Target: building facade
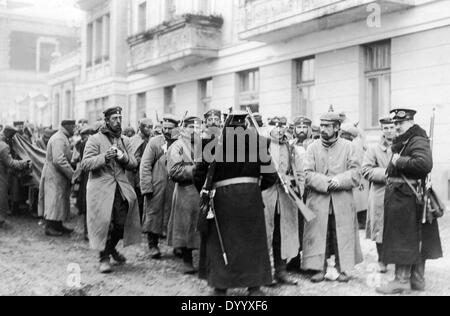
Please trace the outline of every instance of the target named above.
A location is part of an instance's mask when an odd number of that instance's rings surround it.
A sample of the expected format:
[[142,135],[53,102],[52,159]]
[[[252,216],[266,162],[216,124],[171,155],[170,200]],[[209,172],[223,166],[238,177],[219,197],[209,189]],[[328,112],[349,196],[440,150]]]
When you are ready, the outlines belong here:
[[10,123],[15,120],[35,122],[39,119],[33,116],[39,112],[36,108],[35,102],[27,102],[39,96],[39,109],[44,108],[42,98],[48,96],[47,76],[49,72],[51,60],[58,55],[68,53],[77,47],[79,39],[79,30],[75,23],[69,23],[61,16],[59,20],[49,16],[49,12],[36,7],[33,2],[25,0],[2,0],[0,4],[0,120],[5,123]]
[[249,106],[266,118],[276,115],[284,115],[291,119],[300,114],[311,116],[315,122],[332,105],[337,112],[345,112],[350,121],[359,125],[365,132],[368,142],[377,142],[380,136],[378,118],[388,114],[391,108],[401,106],[418,108],[417,122],[428,129],[430,117],[435,107],[437,114],[434,144],[435,168],[433,174],[435,185],[442,196],[450,198],[450,171],[448,130],[450,125],[450,0],[444,0],[316,0],[107,0],[82,0],[78,3],[88,16],[82,30],[81,65],[80,83],[76,90],[78,102],[77,114],[94,121],[108,104],[123,105],[125,112],[125,124],[136,127],[138,120],[145,116],[155,119],[157,114],[172,113],[182,117],[187,110],[190,114],[201,115],[209,108],[228,109],[244,109]]

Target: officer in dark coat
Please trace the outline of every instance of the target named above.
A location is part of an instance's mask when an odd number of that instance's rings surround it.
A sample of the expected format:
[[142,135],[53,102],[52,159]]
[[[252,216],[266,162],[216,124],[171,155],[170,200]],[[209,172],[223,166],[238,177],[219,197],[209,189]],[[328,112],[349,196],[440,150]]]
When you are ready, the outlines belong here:
[[[239,137],[234,147],[227,147],[227,138],[232,136],[233,131],[240,127],[242,131],[246,130],[246,113],[234,113],[224,137],[223,160],[218,160],[213,180],[216,191],[214,201],[216,215],[228,260],[228,265],[225,264],[219,238],[214,219],[209,219],[207,232],[202,236],[202,244],[200,256],[200,278],[207,280],[209,285],[215,289],[215,295],[226,295],[227,289],[234,288],[248,288],[250,295],[257,295],[261,294],[260,286],[272,284],[271,268],[267,240],[264,211],[261,190],[274,185],[277,179],[275,173],[262,173],[264,166],[259,155],[253,161],[249,159],[252,147],[251,140],[259,142],[256,131],[252,129],[246,131],[253,135],[238,147]],[[204,185],[210,160],[204,155],[202,162],[198,162],[194,171],[194,180],[199,192]],[[237,160],[238,156],[242,157],[245,153],[244,160]],[[237,152],[237,148],[242,148],[245,152]],[[259,181],[262,175],[261,186]]]
[[424,208],[423,203],[423,197],[419,200],[421,188],[427,176],[431,171],[433,166],[432,154],[429,140],[425,131],[413,122],[416,111],[407,109],[397,109],[390,112],[395,124],[397,135],[392,146],[393,157],[387,169],[387,183],[385,195],[385,212],[382,257],[383,263],[396,265],[395,280],[385,286],[377,288],[377,292],[384,294],[395,294],[406,293],[412,290],[421,291],[425,290],[425,262],[429,259],[437,259],[442,257],[442,250],[437,219],[431,223],[422,224]]

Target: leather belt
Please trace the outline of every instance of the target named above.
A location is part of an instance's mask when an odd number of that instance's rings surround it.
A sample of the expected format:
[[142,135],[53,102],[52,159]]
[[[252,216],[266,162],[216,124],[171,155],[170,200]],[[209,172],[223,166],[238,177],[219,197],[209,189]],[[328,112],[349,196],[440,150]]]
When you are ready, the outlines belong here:
[[228,186],[232,185],[243,184],[258,184],[259,182],[259,178],[247,177],[241,177],[237,178],[234,178],[221,181],[214,183],[214,189],[218,189],[219,188]]
[[[405,180],[402,178],[389,177],[387,181],[389,183],[397,183],[406,184]],[[408,183],[409,183],[414,186],[419,184],[419,180],[407,179]]]

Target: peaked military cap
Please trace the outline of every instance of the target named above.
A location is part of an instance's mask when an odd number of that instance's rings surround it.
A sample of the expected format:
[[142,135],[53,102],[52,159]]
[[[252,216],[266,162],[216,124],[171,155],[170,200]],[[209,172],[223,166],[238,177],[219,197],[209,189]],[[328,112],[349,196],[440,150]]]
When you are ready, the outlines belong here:
[[397,122],[407,121],[410,120],[414,120],[415,114],[416,116],[417,111],[410,109],[400,108],[396,108],[398,109],[394,109],[390,112],[391,116],[390,116],[394,123]]
[[103,113],[106,119],[112,116],[113,115],[121,115],[122,111],[122,108],[120,107],[113,107],[106,109]]
[[14,128],[15,126],[24,125],[24,121],[15,121],[14,123],[13,121]]
[[162,117],[163,122],[167,122],[172,123],[178,126],[180,122],[180,120],[174,115],[170,114],[167,114],[163,115],[163,119]]
[[222,117],[222,112],[220,110],[212,109],[210,110],[204,114],[204,118],[207,119],[212,116],[216,116],[220,118]]
[[294,124],[295,126],[302,125],[306,125],[311,126],[313,121],[305,116],[299,116],[294,119]]
[[392,124],[394,123],[391,117],[384,117],[386,118],[382,118],[379,120],[380,124]]
[[61,126],[65,126],[76,125],[76,121],[74,120],[64,120],[61,122]]
[[277,116],[270,119],[269,124],[271,126],[286,126],[288,122],[286,117],[277,117]]
[[91,135],[95,134],[95,131],[93,127],[89,126],[85,126],[85,127],[81,129],[80,134],[81,135]]
[[183,122],[183,125],[186,126],[193,124],[197,124],[196,123],[200,124],[202,123],[202,119],[198,117],[194,116],[188,116],[190,117],[186,117]]

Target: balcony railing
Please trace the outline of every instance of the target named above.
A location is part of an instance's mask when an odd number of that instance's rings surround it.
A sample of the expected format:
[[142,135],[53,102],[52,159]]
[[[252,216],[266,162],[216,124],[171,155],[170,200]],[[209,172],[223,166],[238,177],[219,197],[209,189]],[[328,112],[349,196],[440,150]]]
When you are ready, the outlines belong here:
[[[324,28],[330,28],[360,20],[367,18],[369,14],[368,5],[378,4],[381,13],[387,13],[408,8],[415,5],[415,0],[241,0],[240,13],[240,38],[246,40],[252,40],[266,42],[281,40],[320,30]],[[327,20],[320,23],[318,23],[319,20]]]
[[129,72],[145,72],[149,74],[154,74],[172,69],[181,69],[190,64],[201,62],[205,60],[217,57],[221,42],[221,28],[223,24],[223,18],[216,16],[207,16],[186,14],[178,17],[169,22],[166,22],[150,30],[129,38],[128,41],[130,49],[130,61],[128,65]]

